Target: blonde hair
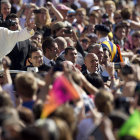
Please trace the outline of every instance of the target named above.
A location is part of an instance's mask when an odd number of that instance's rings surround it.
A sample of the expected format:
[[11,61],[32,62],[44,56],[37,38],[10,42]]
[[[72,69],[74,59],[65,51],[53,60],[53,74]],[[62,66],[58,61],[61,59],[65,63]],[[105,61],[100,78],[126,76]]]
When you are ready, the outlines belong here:
[[78,14],[80,12],[84,12],[84,13],[86,17],[86,12],[85,8],[79,8],[76,10],[76,14]]
[[[47,12],[46,13],[46,21],[45,26],[50,26],[51,22],[50,14],[49,13],[48,9],[44,8],[46,7],[42,7],[38,10],[43,11]],[[40,25],[40,21],[37,15],[35,19],[37,27]]]
[[116,7],[115,3],[111,0],[107,0],[106,2],[105,0],[104,6],[106,7],[108,5],[114,5]]
[[100,91],[96,94],[95,99],[95,104],[99,112],[101,112],[105,114],[105,115],[109,115],[113,108],[113,104],[112,104],[114,100],[114,98],[111,92],[104,89],[100,89],[102,90],[98,90]]

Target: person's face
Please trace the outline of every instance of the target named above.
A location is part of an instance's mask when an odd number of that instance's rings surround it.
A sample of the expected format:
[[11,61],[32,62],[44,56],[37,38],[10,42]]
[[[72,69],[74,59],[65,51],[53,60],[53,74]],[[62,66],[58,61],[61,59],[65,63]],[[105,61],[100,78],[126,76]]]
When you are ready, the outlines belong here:
[[113,11],[114,13],[115,7],[113,4],[108,4],[107,6],[106,4],[105,10],[106,8],[106,12],[110,15]]
[[122,18],[120,14],[116,14],[115,16],[114,14],[114,19],[115,23],[118,23],[122,21]]
[[45,10],[41,10],[41,13],[38,14],[39,19],[40,23],[45,24],[46,24],[47,17],[46,12]]
[[65,54],[65,59],[72,62],[74,65],[76,63],[77,55],[77,50],[69,50],[67,54],[66,56]]
[[98,70],[99,60],[98,62],[98,57],[94,54],[90,54],[90,56],[89,54],[85,60],[85,64],[87,68],[87,69],[90,73],[94,73]]
[[50,50],[50,54],[52,59],[58,57],[59,51],[57,43],[53,43],[51,49]]
[[19,19],[18,18],[12,19],[10,19],[16,23],[12,26],[11,25],[9,29],[13,31],[19,30],[20,28]]
[[98,24],[99,20],[98,18],[93,15],[90,15],[89,20],[89,22],[95,25]]
[[75,16],[76,15],[72,13],[68,15],[67,16],[67,21],[70,21],[68,22],[73,23]]
[[39,43],[43,42],[42,41],[42,36],[40,34],[36,34],[30,39],[35,40]]
[[41,50],[39,50],[37,51],[32,53],[32,55],[30,59],[29,59],[32,64],[34,67],[38,67],[42,65],[43,63],[43,54]]
[[4,17],[5,17],[10,14],[11,10],[11,5],[9,4],[2,4],[1,7],[1,12]]
[[102,62],[103,64],[107,64],[107,62],[111,62],[111,57],[108,51],[106,50],[104,50],[103,53],[103,61]]
[[85,13],[82,11],[78,12],[76,15],[76,19],[79,21],[83,21],[85,16]]
[[126,31],[125,32],[125,28],[118,28],[118,29],[115,33],[116,37],[120,40],[124,39]]
[[101,65],[103,58],[103,50],[101,46],[100,48],[98,47],[99,48],[95,47],[97,48],[93,49],[91,53],[95,53],[97,56]]
[[86,39],[82,39],[81,42],[82,45],[84,50],[86,51],[88,47],[89,43],[90,42]]
[[134,35],[136,36],[132,36],[132,42],[135,47],[136,47],[140,46],[140,35]]

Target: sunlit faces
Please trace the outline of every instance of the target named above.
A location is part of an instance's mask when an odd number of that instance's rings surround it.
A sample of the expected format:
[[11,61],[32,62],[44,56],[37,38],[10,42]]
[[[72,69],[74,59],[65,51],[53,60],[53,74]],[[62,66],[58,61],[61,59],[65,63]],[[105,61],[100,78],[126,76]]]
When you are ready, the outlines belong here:
[[111,53],[110,55],[109,50],[105,49],[103,51],[103,59],[102,63],[105,64],[108,62],[111,62]]
[[43,63],[43,54],[41,50],[39,50],[37,51],[32,53],[31,58],[29,58],[29,60],[32,64],[34,67],[38,67],[42,65]]
[[40,34],[36,34],[30,39],[35,40],[39,43],[43,42],[42,41],[42,35]]
[[50,54],[52,59],[58,57],[59,51],[57,43],[53,43],[51,47],[51,49],[49,49],[50,53],[48,54]]
[[11,30],[15,31],[20,29],[19,19],[17,18],[15,18],[10,20],[14,21],[14,25],[12,26],[10,26],[10,30]]
[[1,6],[1,12],[3,16],[4,20],[7,16],[8,15],[9,15],[11,11],[11,7],[10,3],[2,3]]
[[87,70],[91,73],[96,73],[94,72],[98,71],[99,60],[98,59],[97,55],[93,53],[89,53],[85,58],[85,64],[87,68]]
[[77,55],[77,50],[76,49],[74,50],[68,50],[68,52],[69,53],[65,54],[65,59],[72,62],[74,65],[76,63]]
[[103,58],[103,51],[102,47],[96,47],[92,49],[91,52],[91,53],[95,53],[97,56],[101,65]]
[[83,11],[79,11],[76,13],[76,17],[77,21],[81,21],[84,20],[84,19],[86,15],[87,14]]
[[125,28],[121,27],[120,28],[119,27],[115,33],[116,37],[121,40],[121,39],[125,39],[124,38],[126,34],[125,35],[126,31]]

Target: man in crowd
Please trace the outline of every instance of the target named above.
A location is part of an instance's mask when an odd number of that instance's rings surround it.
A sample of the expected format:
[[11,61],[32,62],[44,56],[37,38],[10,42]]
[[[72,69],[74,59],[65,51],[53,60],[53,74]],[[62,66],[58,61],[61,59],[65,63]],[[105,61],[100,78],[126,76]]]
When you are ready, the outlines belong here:
[[[25,65],[26,67],[26,61],[29,54],[29,52],[31,49],[31,47],[29,39],[27,39],[27,40],[19,42],[17,42],[15,46],[11,52],[7,55],[10,59],[11,60],[11,64],[10,69],[13,70],[19,70],[23,68]],[[19,20],[16,14],[9,14],[6,19],[7,20],[11,20],[11,23],[14,23],[10,25],[9,24],[8,29],[14,31],[19,31],[21,28],[19,22]]]
[[50,68],[48,65],[44,64],[43,63],[43,53],[41,49],[37,47],[32,47],[29,53],[29,56],[28,60],[30,63],[30,65],[23,68],[23,70],[31,71],[36,72],[44,71],[48,71]]
[[67,47],[65,50],[65,60],[70,61],[74,64],[76,63],[77,55],[77,50],[75,48],[71,47]]
[[17,42],[26,40],[30,38],[32,35],[33,37],[34,32],[33,27],[34,29],[35,25],[33,22],[28,21],[27,26],[27,27],[19,31],[11,31],[6,28],[2,27],[0,27],[0,58],[2,58],[6,55],[13,49]]
[[43,60],[46,65],[50,66],[54,66],[55,62],[55,60],[58,56],[59,52],[57,43],[55,41],[52,37],[49,37],[43,42],[42,47],[44,56],[44,60]]

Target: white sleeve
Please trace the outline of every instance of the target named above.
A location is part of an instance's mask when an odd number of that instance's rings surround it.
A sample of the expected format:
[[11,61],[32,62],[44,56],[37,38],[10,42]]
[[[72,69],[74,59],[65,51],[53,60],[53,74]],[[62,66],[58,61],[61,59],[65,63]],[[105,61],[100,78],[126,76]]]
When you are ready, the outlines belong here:
[[34,35],[34,30],[28,31],[27,32],[27,28],[25,28],[19,31],[15,31],[7,30],[6,34],[7,33],[8,40],[10,41],[14,41],[16,43],[20,41],[23,41],[28,39]]
[[2,58],[7,54],[12,51],[12,50],[16,44],[17,42],[26,40],[30,38],[34,35],[34,30],[28,31],[27,28],[25,28],[20,31],[13,31],[9,30],[6,28],[0,27],[0,58]]

